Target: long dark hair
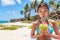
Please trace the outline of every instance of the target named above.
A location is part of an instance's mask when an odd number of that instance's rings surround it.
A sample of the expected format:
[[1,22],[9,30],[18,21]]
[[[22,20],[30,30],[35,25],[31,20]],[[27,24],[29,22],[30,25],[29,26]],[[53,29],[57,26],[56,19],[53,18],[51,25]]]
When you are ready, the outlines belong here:
[[[49,11],[49,8],[47,4],[45,3],[40,3],[38,6],[37,11],[38,13],[39,8],[43,6],[47,8]],[[41,19],[38,14],[35,18],[37,21],[38,19],[39,25],[41,22],[40,18]],[[49,24],[48,19],[47,17],[46,20],[47,24]]]
[[43,6],[47,8],[49,11],[49,6],[45,3],[40,3],[38,6],[37,11],[38,13],[39,8]]

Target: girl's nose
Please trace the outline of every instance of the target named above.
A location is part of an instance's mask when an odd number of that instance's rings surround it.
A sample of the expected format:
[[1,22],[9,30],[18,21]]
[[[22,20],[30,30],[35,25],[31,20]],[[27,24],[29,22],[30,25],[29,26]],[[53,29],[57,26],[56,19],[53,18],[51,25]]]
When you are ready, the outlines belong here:
[[44,11],[43,13],[42,11],[42,15],[45,15]]

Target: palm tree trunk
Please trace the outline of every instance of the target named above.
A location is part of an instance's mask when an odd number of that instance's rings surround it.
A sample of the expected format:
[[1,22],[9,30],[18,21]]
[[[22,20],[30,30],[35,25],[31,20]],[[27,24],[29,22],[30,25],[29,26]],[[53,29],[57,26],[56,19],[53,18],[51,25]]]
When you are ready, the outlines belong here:
[[26,13],[24,13],[24,17],[26,18]]

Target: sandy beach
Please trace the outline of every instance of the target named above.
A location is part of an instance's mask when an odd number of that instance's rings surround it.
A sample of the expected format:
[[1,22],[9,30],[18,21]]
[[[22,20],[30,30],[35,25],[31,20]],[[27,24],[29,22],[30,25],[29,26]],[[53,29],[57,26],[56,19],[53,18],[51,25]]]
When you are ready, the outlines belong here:
[[28,23],[16,22],[12,22],[8,23],[4,23],[0,25],[22,25],[27,27],[28,26],[32,25],[32,23]]
[[15,30],[0,30],[0,40],[29,40],[26,38],[29,38],[30,34],[30,30],[26,27],[23,28]]
[[[30,37],[30,33],[31,29],[27,29],[29,28],[27,27],[31,25],[31,23],[23,23],[19,22],[16,22],[12,23],[5,23],[1,25],[24,25],[25,27],[17,29],[18,30],[0,30],[0,40],[24,40],[28,40]],[[28,39],[27,39],[27,38],[28,38]]]
[[[32,40],[30,37],[31,28],[30,30],[28,27],[29,26],[33,24],[29,23],[31,24],[25,23],[16,22],[14,23],[7,23],[3,25],[22,25],[26,26],[26,27],[20,28],[16,30],[0,30],[0,40]],[[34,38],[33,40],[35,40]],[[55,40],[54,38],[53,40]],[[53,31],[53,33],[54,33],[54,32]]]

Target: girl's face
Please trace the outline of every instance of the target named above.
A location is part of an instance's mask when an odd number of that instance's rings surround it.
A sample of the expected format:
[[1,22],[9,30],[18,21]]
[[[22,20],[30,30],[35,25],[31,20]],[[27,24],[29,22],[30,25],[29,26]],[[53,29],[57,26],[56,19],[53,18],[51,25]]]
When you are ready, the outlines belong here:
[[38,11],[38,15],[42,18],[46,19],[48,15],[49,11],[46,7],[43,6],[39,8]]

